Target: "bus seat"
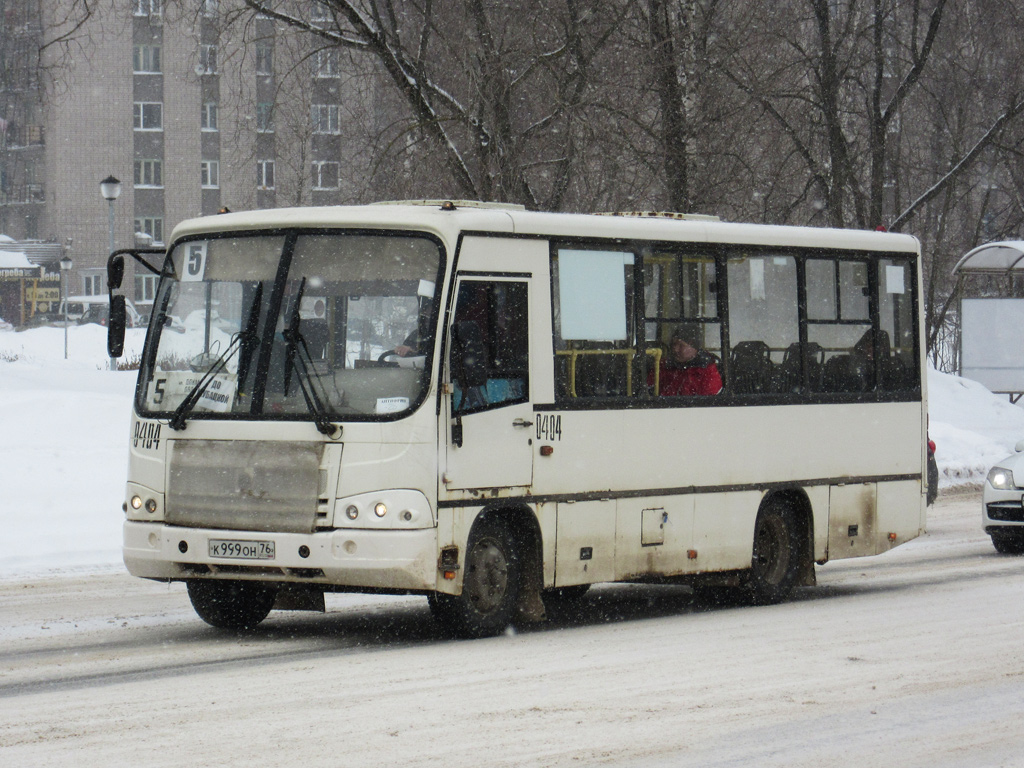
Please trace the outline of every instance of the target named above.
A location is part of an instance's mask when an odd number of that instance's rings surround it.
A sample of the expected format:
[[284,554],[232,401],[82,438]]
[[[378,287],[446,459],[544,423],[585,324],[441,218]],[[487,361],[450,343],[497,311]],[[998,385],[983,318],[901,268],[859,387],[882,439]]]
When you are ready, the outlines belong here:
[[906,366],[900,357],[892,353],[889,332],[882,330],[878,332],[877,341],[879,365],[880,385],[884,390],[897,390],[907,387],[907,371]]
[[870,390],[870,379],[865,361],[859,355],[841,354],[830,358],[825,362],[822,378],[822,390],[828,392],[864,392]]
[[905,363],[898,356],[894,355],[881,359],[880,366],[881,386],[886,390],[894,390],[903,389],[913,385],[910,381]]
[[623,396],[627,394],[627,368],[631,363],[630,357],[619,354],[614,350],[609,350],[608,354],[596,354],[580,355],[576,360],[575,382],[576,396],[581,397],[608,397]]
[[729,361],[730,388],[733,393],[742,394],[760,393],[773,391],[775,376],[775,365],[770,358],[770,348],[763,340],[740,341],[731,349]]
[[[783,361],[779,366],[778,373],[777,390],[781,392],[799,392],[802,385],[801,378],[801,345],[797,342],[793,342],[785,351]],[[804,346],[808,369],[808,382],[811,391],[820,391],[824,356],[824,351],[820,344],[813,342],[809,342]]]

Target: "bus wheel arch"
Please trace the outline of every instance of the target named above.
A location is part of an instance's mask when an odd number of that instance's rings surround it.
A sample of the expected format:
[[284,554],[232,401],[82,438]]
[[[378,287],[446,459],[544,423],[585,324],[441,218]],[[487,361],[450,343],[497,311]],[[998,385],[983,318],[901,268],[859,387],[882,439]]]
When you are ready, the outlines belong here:
[[751,567],[744,580],[743,589],[750,602],[763,605],[777,603],[786,598],[795,585],[813,583],[814,576],[813,551],[813,519],[808,498],[800,489],[787,489],[766,495],[760,505],[756,519],[753,538]]
[[543,604],[540,598],[543,576],[540,531],[536,518],[528,508],[517,506],[495,506],[484,510],[478,515],[469,532],[463,564],[462,592],[458,595],[432,593],[428,599],[433,615],[446,627],[459,637],[476,638],[499,634],[515,621],[535,621],[543,618]]

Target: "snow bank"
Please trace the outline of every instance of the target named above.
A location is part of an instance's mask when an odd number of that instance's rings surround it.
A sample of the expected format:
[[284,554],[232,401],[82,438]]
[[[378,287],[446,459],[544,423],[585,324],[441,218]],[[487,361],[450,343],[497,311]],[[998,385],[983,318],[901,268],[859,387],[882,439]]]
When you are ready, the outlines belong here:
[[[64,327],[42,327],[23,331],[0,330],[0,360],[11,360],[15,358],[19,361],[59,368],[64,365]],[[68,363],[95,369],[106,369],[110,363],[106,354],[106,344],[107,330],[96,323],[82,325],[72,324],[68,326]],[[137,328],[126,331],[124,360],[140,356],[145,338],[145,329]]]
[[929,436],[937,444],[936,457],[940,472],[940,488],[966,484],[980,484],[993,464],[1013,452],[1013,446],[1024,437],[1024,409],[1010,403],[1006,396],[996,396],[979,383],[930,369],[928,375]]

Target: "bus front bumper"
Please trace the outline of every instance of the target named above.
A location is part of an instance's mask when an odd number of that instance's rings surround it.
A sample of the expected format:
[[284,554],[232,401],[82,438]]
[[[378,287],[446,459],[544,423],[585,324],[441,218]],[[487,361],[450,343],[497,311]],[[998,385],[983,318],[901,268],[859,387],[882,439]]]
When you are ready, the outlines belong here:
[[[162,524],[125,521],[123,529],[123,558],[128,571],[137,577],[164,580],[182,580],[192,578],[214,578],[309,583],[371,589],[432,590],[437,586],[437,542],[435,529],[397,530],[343,529],[304,534],[208,529],[182,528]],[[226,551],[240,556],[231,557],[215,556],[214,551]]]

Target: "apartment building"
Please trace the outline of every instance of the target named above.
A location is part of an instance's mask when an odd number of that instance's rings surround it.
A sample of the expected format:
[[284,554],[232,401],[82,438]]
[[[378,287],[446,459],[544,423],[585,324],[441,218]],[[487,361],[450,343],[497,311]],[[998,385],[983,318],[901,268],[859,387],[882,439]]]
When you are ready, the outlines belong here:
[[[49,242],[74,261],[68,285],[69,293],[93,294],[106,292],[104,268],[110,245],[109,202],[101,193],[100,182],[111,175],[122,182],[122,192],[113,203],[113,241],[117,249],[145,243],[163,245],[177,221],[215,213],[225,207],[236,210],[293,205],[327,205],[353,201],[358,163],[344,160],[343,122],[355,104],[373,101],[363,79],[343,76],[339,53],[266,17],[232,27],[224,22],[237,0],[119,0],[95,5],[93,16],[73,35],[73,44],[43,46],[63,31],[70,0],[0,0],[0,192],[0,232],[16,241]],[[134,277],[134,302],[143,310],[152,300],[156,279],[140,270]],[[316,4],[295,3],[297,10],[316,15]],[[59,268],[53,255],[43,265],[50,274]]]

